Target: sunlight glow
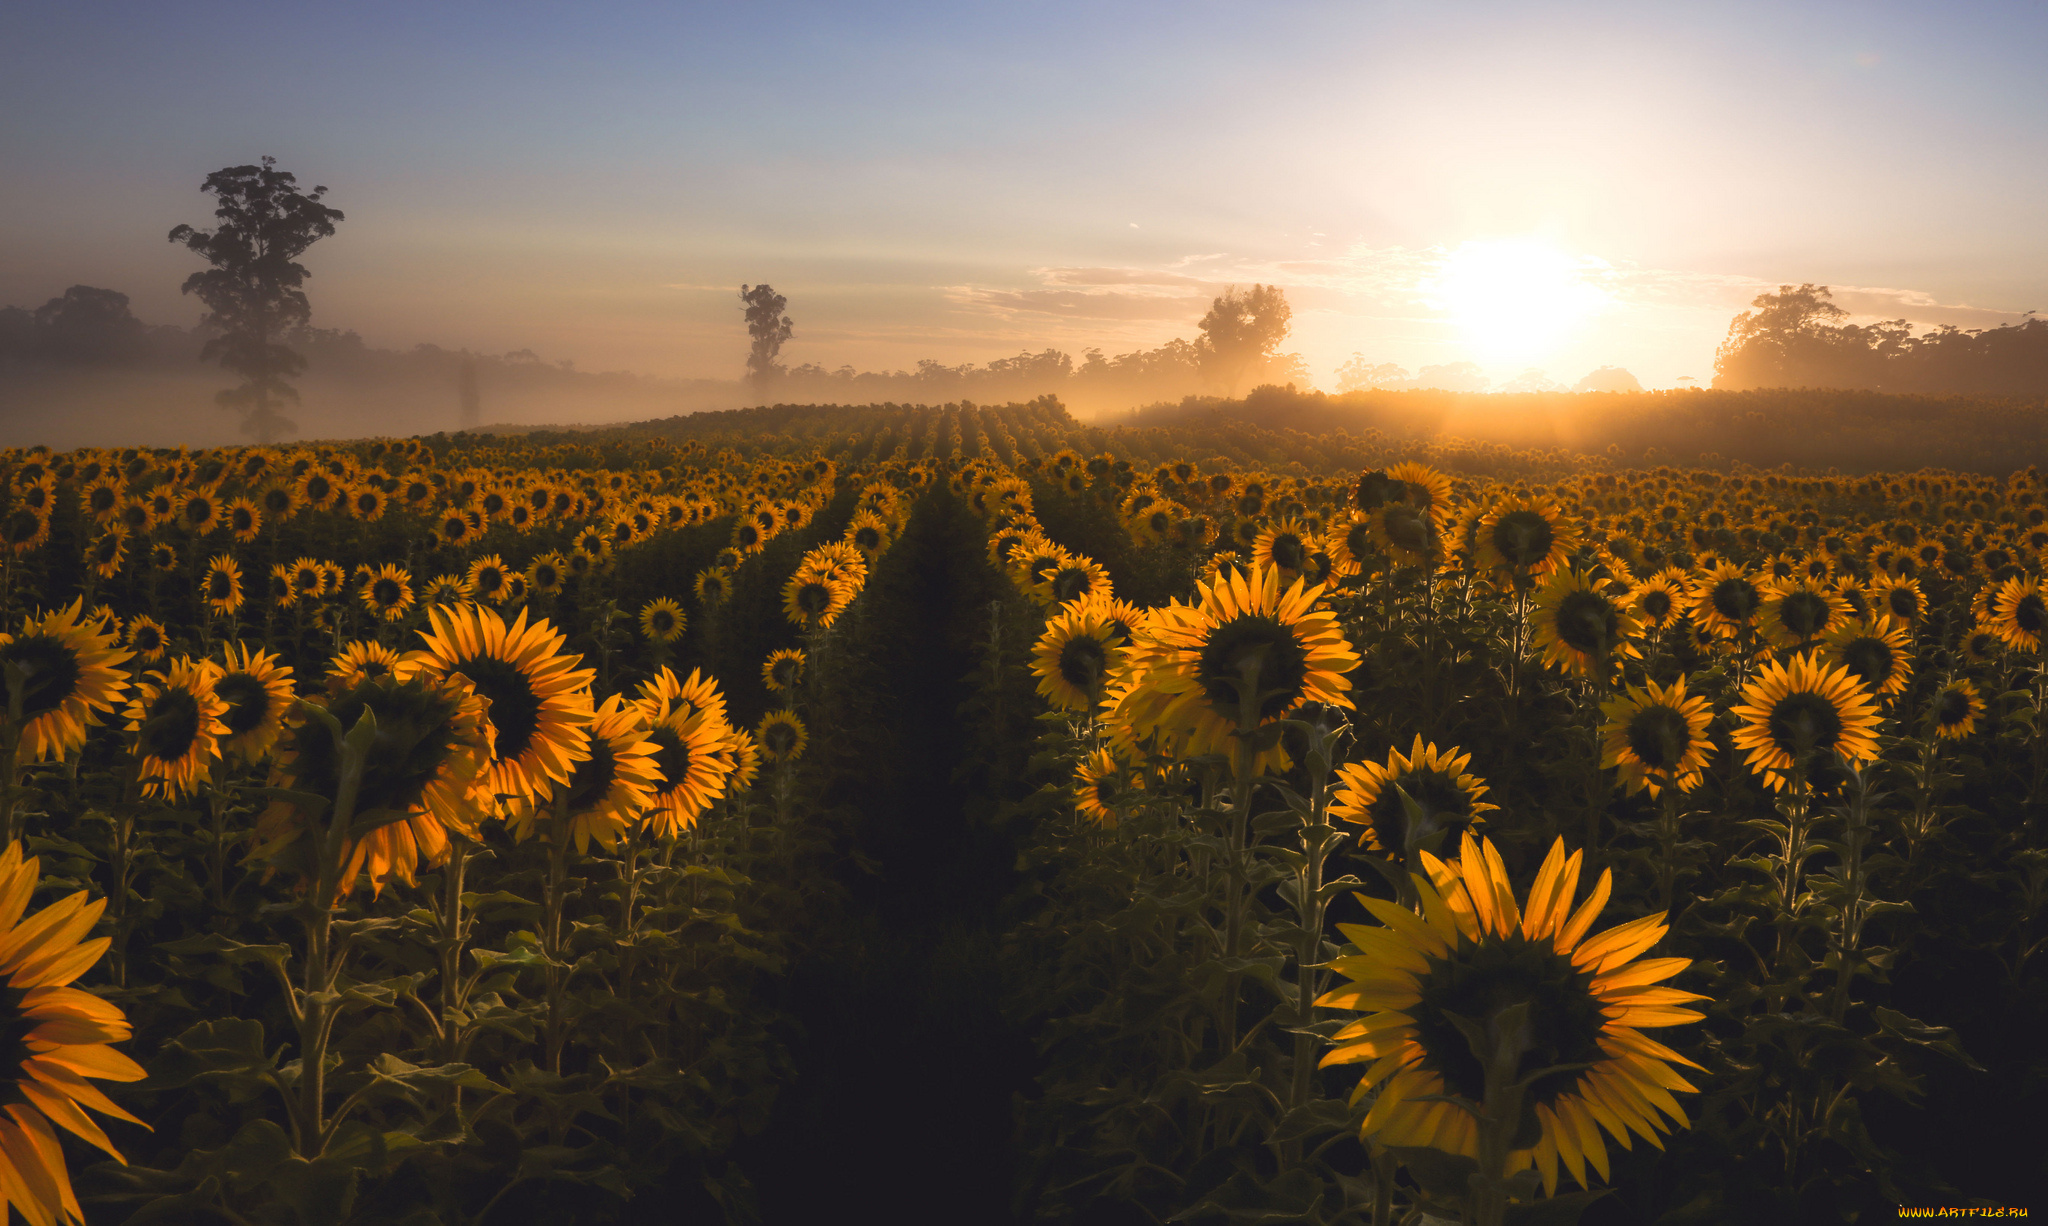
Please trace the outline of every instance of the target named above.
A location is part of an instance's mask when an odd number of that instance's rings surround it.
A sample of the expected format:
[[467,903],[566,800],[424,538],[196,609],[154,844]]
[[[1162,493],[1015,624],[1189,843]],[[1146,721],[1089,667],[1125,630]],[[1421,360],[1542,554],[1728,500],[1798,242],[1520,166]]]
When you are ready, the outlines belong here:
[[1555,351],[1608,303],[1608,295],[1587,278],[1607,266],[1597,259],[1570,255],[1540,241],[1522,239],[1467,241],[1443,258],[1433,278],[1422,285],[1426,301],[1446,312],[1477,359],[1483,362],[1536,361]]

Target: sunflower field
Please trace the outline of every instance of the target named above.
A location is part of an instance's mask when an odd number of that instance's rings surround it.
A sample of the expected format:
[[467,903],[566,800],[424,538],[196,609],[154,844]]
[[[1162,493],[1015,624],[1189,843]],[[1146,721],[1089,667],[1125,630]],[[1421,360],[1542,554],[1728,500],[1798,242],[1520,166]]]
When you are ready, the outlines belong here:
[[795,1220],[1420,1223],[1859,1221],[1909,1205],[2025,1205],[2047,1133],[2048,764],[2043,476],[1620,468],[1612,458],[1225,423],[1095,430],[1050,401],[998,407],[784,406],[580,434],[464,435],[267,448],[0,452],[0,762],[0,1029],[0,1194],[25,1222],[472,1223]]

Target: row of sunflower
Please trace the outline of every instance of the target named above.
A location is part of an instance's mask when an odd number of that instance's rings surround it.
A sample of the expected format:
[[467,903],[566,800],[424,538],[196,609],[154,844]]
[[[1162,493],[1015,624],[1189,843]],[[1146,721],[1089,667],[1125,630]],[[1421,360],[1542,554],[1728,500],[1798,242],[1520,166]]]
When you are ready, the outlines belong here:
[[[1163,1216],[1259,1211],[1308,1221],[1398,1220],[1403,1208],[1485,1222],[1577,1209],[1618,1187],[1633,1221],[1694,1205],[1817,1221],[1905,1195],[1898,1137],[1873,1137],[1862,1116],[1916,1102],[1928,1078],[1973,1075],[1953,994],[1914,990],[1957,942],[1992,947],[2023,983],[2042,906],[2039,814],[2048,798],[2042,603],[2043,485],[2037,473],[1851,479],[1601,472],[1550,486],[1475,483],[1409,464],[1340,481],[1165,466],[1148,477],[1066,455],[1020,492],[991,480],[991,543],[1024,600],[1047,610],[1032,665],[1071,784],[1048,783],[1036,804],[1071,803],[1075,821],[1046,821],[1037,864],[1067,901],[1039,914],[1023,966],[1057,966],[1018,1007],[1059,1019],[1040,1106],[1042,1212],[1109,1195]],[[1962,882],[2000,899],[1993,930],[1932,932],[1903,920]],[[1130,576],[1193,575],[1192,593],[1134,607],[1084,547],[1120,559]],[[1673,1171],[1633,1159],[1633,1139],[1661,1149],[1692,1120],[1676,1095],[1705,1088],[1711,1121]],[[1060,499],[1065,507],[1066,548],[1044,537],[1037,517]],[[1628,921],[1596,934],[1604,911]]]

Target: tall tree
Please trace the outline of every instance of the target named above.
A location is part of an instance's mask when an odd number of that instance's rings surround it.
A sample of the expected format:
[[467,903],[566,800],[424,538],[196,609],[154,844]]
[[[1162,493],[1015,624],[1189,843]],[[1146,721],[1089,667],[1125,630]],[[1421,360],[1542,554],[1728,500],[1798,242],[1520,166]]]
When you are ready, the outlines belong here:
[[285,380],[304,371],[304,358],[281,342],[285,335],[310,321],[310,304],[301,287],[310,272],[297,261],[316,240],[332,235],[344,214],[320,202],[328,188],[317,185],[310,194],[297,189],[294,175],[275,170],[275,160],[265,155],[258,164],[224,168],[206,177],[201,190],[217,197],[217,228],[207,232],[182,224],[170,230],[169,239],[204,257],[211,266],[186,278],[182,292],[196,294],[209,311],[203,323],[220,330],[204,347],[200,356],[244,377],[242,385],[217,394],[218,403],[244,413],[243,430],[265,443],[297,427],[275,407],[299,401],[297,390]]
[[793,334],[793,322],[784,312],[788,301],[766,284],[749,287],[743,284],[740,294],[751,344],[747,362],[748,377],[764,400],[770,380],[781,370],[776,360],[781,347]]
[[1214,301],[1200,323],[1205,371],[1234,395],[1241,380],[1255,367],[1271,359],[1279,343],[1287,336],[1292,311],[1281,288],[1256,284],[1247,291],[1232,287]]

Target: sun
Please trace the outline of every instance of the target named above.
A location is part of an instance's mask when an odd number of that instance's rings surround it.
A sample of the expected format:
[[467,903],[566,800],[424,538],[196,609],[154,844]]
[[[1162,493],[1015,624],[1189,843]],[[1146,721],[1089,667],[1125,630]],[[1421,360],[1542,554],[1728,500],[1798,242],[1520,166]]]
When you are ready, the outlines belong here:
[[1596,259],[1571,255],[1539,240],[1525,239],[1469,240],[1447,254],[1423,287],[1426,299],[1446,312],[1476,356],[1495,361],[1532,360],[1548,354],[1603,307],[1607,295],[1588,279],[1605,265]]

